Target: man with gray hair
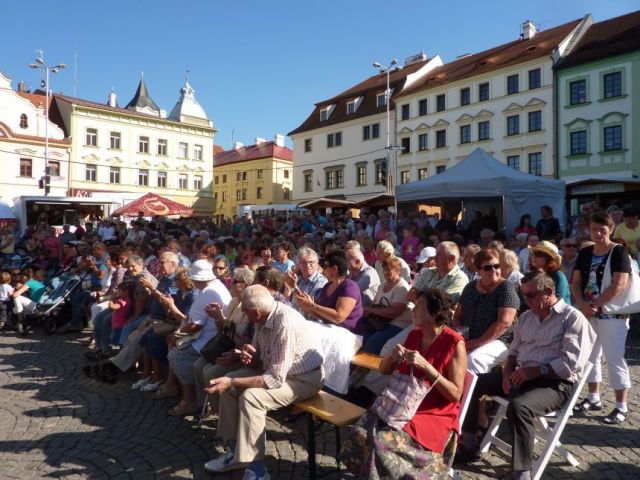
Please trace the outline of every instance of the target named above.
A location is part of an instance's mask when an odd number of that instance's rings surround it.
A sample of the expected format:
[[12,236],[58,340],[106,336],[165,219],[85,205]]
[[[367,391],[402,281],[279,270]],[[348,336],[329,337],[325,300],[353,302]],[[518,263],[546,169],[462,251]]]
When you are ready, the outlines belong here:
[[284,286],[285,284],[284,296],[291,300],[291,304],[294,308],[302,313],[299,309],[293,293],[296,291],[309,294],[314,299],[320,292],[328,280],[323,274],[319,272],[319,258],[316,252],[312,249],[308,247],[303,247],[299,249],[296,259],[296,265],[302,276],[298,276],[292,268],[283,274]]
[[[376,253],[377,259],[375,263],[375,268],[379,278],[383,278],[382,262],[387,259],[395,255],[395,249],[391,242],[383,240],[377,243]],[[411,273],[410,268],[406,262],[401,257],[397,257],[400,261],[402,265],[400,275],[407,283],[411,284]]]
[[367,307],[371,305],[380,287],[381,283],[380,278],[376,270],[367,263],[360,247],[356,241],[354,246],[350,241],[345,251],[349,267],[349,275],[352,280],[357,283],[361,293],[363,306]]
[[270,478],[264,463],[266,439],[266,415],[268,411],[278,409],[314,395],[321,389],[323,382],[323,358],[319,341],[303,317],[294,309],[274,300],[269,291],[260,284],[247,287],[243,294],[242,306],[248,318],[255,326],[253,341],[233,353],[236,359],[241,361],[245,368],[231,372],[226,376],[211,380],[207,393],[220,394],[218,434],[225,440],[227,448],[225,454],[205,464],[205,470],[213,474],[233,470],[246,468],[244,479],[264,480]]

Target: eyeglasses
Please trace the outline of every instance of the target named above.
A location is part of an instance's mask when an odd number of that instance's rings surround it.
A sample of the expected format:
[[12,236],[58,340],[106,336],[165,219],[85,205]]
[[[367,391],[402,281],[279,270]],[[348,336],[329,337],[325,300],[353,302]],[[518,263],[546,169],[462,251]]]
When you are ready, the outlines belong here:
[[316,263],[318,263],[314,260],[306,261],[300,260],[298,263],[301,265],[312,265]]
[[532,292],[524,293],[523,291],[523,295],[526,300],[532,300],[536,298],[542,292],[536,291],[537,292]]
[[500,264],[487,264],[489,265],[485,265],[481,266],[481,269],[487,272],[489,272],[493,270],[500,270]]
[[213,269],[216,270],[226,270],[227,267],[225,266],[214,266]]
[[246,283],[244,280],[238,279],[234,279],[233,282],[233,284]]

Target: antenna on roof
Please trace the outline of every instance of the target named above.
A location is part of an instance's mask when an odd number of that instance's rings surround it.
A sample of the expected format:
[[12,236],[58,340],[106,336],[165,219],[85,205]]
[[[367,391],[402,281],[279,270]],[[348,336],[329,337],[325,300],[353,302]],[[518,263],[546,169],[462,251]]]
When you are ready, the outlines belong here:
[[73,96],[77,98],[77,90],[78,82],[77,78],[78,70],[78,49],[74,48],[74,67],[73,88]]
[[185,83],[188,83],[189,77],[189,72],[188,68],[185,72]]

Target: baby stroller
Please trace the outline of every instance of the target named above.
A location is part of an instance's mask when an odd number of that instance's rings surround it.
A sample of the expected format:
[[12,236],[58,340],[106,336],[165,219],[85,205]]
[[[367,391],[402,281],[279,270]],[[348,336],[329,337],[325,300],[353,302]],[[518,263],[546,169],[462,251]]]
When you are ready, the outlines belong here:
[[71,304],[70,300],[75,289],[82,284],[83,280],[88,276],[89,272],[85,272],[81,275],[73,273],[68,269],[50,281],[33,312],[27,315],[23,321],[22,330],[21,334],[26,334],[31,326],[36,325],[42,325],[45,332],[50,335],[54,333],[58,327],[66,323],[71,315]]
[[36,259],[30,256],[29,256],[25,250],[20,249],[16,249],[14,253],[6,257],[4,262],[1,267],[6,270],[14,270],[18,269],[21,270],[27,267],[32,264]]

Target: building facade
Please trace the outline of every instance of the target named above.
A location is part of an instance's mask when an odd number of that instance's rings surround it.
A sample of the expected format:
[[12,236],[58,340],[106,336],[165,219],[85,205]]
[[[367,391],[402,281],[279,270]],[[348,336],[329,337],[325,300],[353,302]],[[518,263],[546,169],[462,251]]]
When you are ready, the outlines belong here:
[[187,80],[180,91],[180,97],[169,116],[155,104],[149,95],[145,82],[141,80],[136,94],[125,108],[119,107],[115,93],[111,93],[106,104],[55,94],[50,117],[59,124],[71,142],[71,158],[69,196],[107,196],[123,204],[135,199],[148,192],[153,191],[194,209],[194,214],[211,215],[215,206],[212,187],[213,171],[212,155],[215,131],[213,124],[195,98],[195,94]]
[[[316,104],[314,110],[304,122],[289,134],[293,141],[294,171],[296,178],[293,195],[294,200],[299,203],[325,197],[331,197],[356,201],[378,194],[387,192],[395,181],[392,174],[388,178],[387,143],[387,74],[381,72],[334,97]],[[389,143],[393,145],[395,141],[395,97],[425,76],[429,71],[442,63],[439,57],[428,59],[423,53],[406,59],[404,66],[389,71],[390,98],[389,105]]]
[[630,196],[640,195],[636,179],[640,176],[640,142],[637,137],[640,132],[640,11],[597,23],[592,26],[572,53],[560,62],[556,70],[558,94],[557,148],[559,161],[559,177],[569,183],[569,192],[577,197],[604,194],[613,194],[631,200]]
[[300,180],[293,181],[293,151],[284,145],[284,136],[276,135],[275,141],[267,141],[257,137],[255,145],[245,146],[237,142],[233,148],[216,154],[214,161],[214,197],[216,201],[216,208],[214,212],[216,219],[231,218],[238,215],[241,207],[251,205],[272,205],[292,202],[292,190]]
[[47,121],[45,105],[46,95],[32,95],[25,92],[14,91],[11,86],[11,80],[0,72],[0,160],[2,167],[2,175],[0,175],[0,197],[12,205],[15,198],[24,195],[44,195],[44,190],[40,189],[38,182],[45,173],[45,130],[48,129],[48,164],[51,173],[50,196],[65,196],[68,188],[69,174],[70,143],[65,137],[63,130],[49,120],[47,129],[44,125]]
[[455,165],[468,156],[475,148],[480,147],[514,169],[536,175],[555,177],[554,146],[554,100],[553,65],[565,55],[584,33],[592,22],[591,16],[540,32],[528,21],[523,24],[521,39],[472,55],[466,55],[435,69],[420,82],[404,92],[396,99],[397,129],[398,142],[402,148],[398,154],[398,177],[401,184],[420,180],[439,173]]

